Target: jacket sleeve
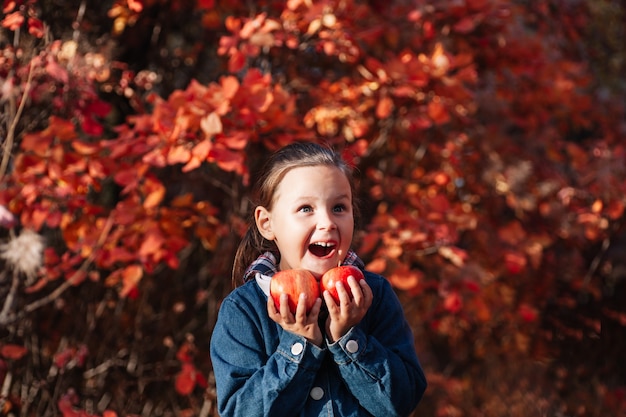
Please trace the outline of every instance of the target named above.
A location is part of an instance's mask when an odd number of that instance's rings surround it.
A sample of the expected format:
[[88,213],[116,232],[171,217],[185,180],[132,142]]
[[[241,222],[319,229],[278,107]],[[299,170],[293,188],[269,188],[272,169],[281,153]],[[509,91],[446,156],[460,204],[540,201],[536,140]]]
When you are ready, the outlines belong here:
[[305,403],[309,392],[326,351],[308,342],[304,338],[283,330],[278,346],[274,352],[268,353],[266,344],[264,340],[262,319],[254,316],[256,310],[250,305],[242,305],[240,300],[226,298],[222,304],[211,340],[211,358],[216,381],[218,410],[222,417],[236,416],[247,417],[298,415]]
[[371,284],[374,294],[374,301],[364,321],[353,328],[337,342],[328,346],[329,351],[338,367],[344,381],[348,388],[366,410],[374,416],[407,416],[414,410],[424,394],[427,384],[425,376],[416,354],[412,332],[405,318],[401,304],[387,280],[379,276],[379,280],[372,279]]

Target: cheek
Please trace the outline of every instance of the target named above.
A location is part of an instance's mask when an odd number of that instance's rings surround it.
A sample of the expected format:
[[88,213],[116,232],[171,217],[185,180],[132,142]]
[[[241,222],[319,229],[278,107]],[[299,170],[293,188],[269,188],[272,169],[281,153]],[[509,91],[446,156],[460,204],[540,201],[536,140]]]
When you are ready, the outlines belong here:
[[346,242],[349,246],[351,242],[353,237],[354,229],[354,225],[353,221],[347,221],[343,223],[342,224],[340,229],[342,237],[342,241]]

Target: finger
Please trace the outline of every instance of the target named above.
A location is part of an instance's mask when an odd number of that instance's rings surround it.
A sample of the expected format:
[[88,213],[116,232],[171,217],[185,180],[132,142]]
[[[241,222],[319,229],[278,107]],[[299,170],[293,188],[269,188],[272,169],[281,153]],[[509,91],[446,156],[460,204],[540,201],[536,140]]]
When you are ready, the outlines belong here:
[[291,318],[292,316],[289,306],[288,298],[287,294],[281,294],[280,297],[280,314],[283,319],[283,320],[287,320]]
[[321,311],[322,299],[318,297],[315,301],[308,315],[308,321],[311,322],[317,322],[320,311]]
[[334,299],[328,290],[325,290],[322,295],[328,309],[330,313],[331,312],[336,310],[338,306]]
[[269,297],[267,305],[268,314],[270,318],[274,321],[278,323],[282,321],[282,319],[281,315],[272,298],[270,297]]
[[347,289],[344,286],[342,282],[337,282],[335,288],[336,286],[338,296],[339,298],[339,305],[342,306],[346,306],[350,301],[350,296]]
[[359,281],[359,285],[362,291],[364,304],[368,306],[372,304],[373,298],[373,293],[370,286],[369,286],[365,280],[366,279],[363,279]]
[[267,303],[267,307],[268,315],[271,317],[276,315],[277,313],[278,315],[278,311],[275,305],[274,301],[272,297],[268,297]]
[[303,322],[306,320],[306,309],[307,295],[304,293],[300,293],[297,304],[296,309],[295,315],[296,321]]
[[362,291],[361,287],[354,276],[350,275],[347,281],[349,286],[351,298],[353,298],[358,304],[358,302],[362,297]]

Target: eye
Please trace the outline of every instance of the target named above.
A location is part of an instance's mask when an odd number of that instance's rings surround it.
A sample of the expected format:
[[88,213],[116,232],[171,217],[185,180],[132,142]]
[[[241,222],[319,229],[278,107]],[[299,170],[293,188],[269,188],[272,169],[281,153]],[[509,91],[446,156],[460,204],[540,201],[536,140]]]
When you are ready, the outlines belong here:
[[334,212],[338,213],[347,211],[347,206],[344,204],[338,204],[333,207],[333,212]]
[[312,207],[308,205],[305,205],[298,208],[298,211],[306,213],[309,213],[313,211]]

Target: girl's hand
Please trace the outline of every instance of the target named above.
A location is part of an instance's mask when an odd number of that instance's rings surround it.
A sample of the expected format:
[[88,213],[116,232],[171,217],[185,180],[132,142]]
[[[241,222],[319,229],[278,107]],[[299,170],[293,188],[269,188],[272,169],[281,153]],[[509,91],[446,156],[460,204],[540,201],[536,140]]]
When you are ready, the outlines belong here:
[[318,317],[322,302],[320,298],[316,299],[314,304],[308,315],[306,313],[306,296],[303,292],[299,297],[295,314],[290,313],[286,294],[282,294],[280,300],[280,309],[277,309],[272,298],[268,296],[267,308],[269,317],[287,331],[304,337],[310,342],[321,348],[323,341],[323,337],[318,322]]
[[336,341],[348,332],[352,327],[360,322],[365,315],[372,303],[373,297],[371,289],[364,279],[357,283],[356,279],[350,275],[348,282],[352,295],[352,300],[341,282],[337,282],[336,286],[339,299],[338,305],[328,291],[324,291],[323,296],[327,306],[329,314],[326,324],[326,336],[331,343]]

